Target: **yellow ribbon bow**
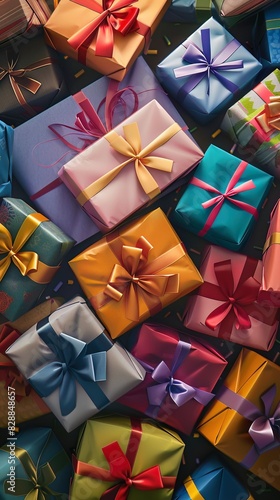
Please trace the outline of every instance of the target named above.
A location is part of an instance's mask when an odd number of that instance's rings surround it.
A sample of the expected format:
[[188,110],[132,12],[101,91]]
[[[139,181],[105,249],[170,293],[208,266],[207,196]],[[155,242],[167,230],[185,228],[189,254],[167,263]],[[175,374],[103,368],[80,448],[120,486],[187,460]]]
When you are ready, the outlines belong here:
[[276,130],[280,130],[280,96],[270,96],[269,102],[265,104],[264,111],[263,113],[256,117],[257,121],[258,121],[265,132],[268,133],[274,129]]
[[138,124],[135,122],[124,126],[123,125],[124,137],[120,136],[114,130],[103,136],[115,150],[128,158],[128,159],[92,183],[77,196],[77,201],[82,205],[107,186],[123,169],[129,162],[134,162],[134,166],[137,178],[146,194],[151,198],[160,193],[160,189],[156,181],[148,170],[150,168],[167,172],[171,172],[173,167],[173,160],[155,156],[148,156],[154,151],[167,142],[182,129],[177,123],[173,124],[164,131],[149,144],[145,148],[141,149],[141,139]]

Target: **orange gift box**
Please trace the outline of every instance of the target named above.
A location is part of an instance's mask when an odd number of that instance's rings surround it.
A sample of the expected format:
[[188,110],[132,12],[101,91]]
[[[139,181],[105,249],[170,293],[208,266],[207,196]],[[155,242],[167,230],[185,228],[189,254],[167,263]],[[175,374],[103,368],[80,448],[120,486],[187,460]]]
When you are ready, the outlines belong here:
[[102,323],[106,327],[112,338],[119,336],[156,313],[166,306],[190,292],[203,283],[202,277],[184,248],[180,240],[163,211],[159,208],[117,230],[112,232],[83,251],[68,263],[75,274],[84,292]]
[[264,301],[275,307],[280,307],[280,290],[279,273],[280,251],[280,198],[275,205],[271,213],[269,227],[263,250],[263,258],[262,281],[259,296],[259,301]]
[[170,5],[172,0],[159,0],[155,1],[147,0],[61,0],[44,27],[47,43],[60,52],[103,74],[119,81],[123,79],[127,71],[143,50],[147,49],[150,38]]
[[198,432],[211,442],[218,450],[231,458],[271,485],[276,489],[280,490],[280,437],[279,433],[280,415],[280,367],[253,351],[243,348],[232,368],[217,392],[215,400],[210,404],[197,428]]

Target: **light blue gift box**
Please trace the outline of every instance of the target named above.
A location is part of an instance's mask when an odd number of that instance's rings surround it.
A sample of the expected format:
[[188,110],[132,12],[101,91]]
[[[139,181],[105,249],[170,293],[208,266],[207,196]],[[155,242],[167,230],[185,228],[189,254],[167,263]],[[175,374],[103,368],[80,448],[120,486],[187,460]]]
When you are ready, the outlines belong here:
[[186,111],[190,115],[199,123],[203,124],[212,120],[220,113],[224,111],[237,100],[245,92],[253,85],[256,76],[262,68],[261,63],[243,46],[221,25],[211,17],[156,67],[156,74],[159,80],[169,95],[179,102]]
[[246,241],[254,227],[260,210],[272,184],[274,178],[270,175],[227,152],[213,145],[210,145],[201,161],[176,207],[173,216],[173,221],[189,231],[195,233],[213,243],[238,252]]
[[13,128],[0,121],[0,197],[7,197],[11,196],[12,192],[12,156],[14,137],[14,132]]

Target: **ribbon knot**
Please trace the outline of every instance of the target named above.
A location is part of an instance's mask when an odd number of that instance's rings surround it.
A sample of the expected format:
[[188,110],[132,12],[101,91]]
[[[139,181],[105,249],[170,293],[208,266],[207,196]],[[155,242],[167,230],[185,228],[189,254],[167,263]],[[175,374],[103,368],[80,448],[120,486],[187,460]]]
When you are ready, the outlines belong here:
[[275,130],[280,130],[280,96],[273,96],[275,95],[269,97],[269,102],[265,103],[264,107],[264,111],[256,117],[256,119],[263,129],[265,133],[269,133]]
[[271,411],[272,405],[276,395],[276,386],[274,385],[260,397],[264,407],[264,414],[261,414],[254,419],[248,431],[256,446],[260,453],[261,453],[271,446],[275,445],[275,441],[276,442],[280,443],[280,403],[278,403],[276,408],[273,414],[271,416]]

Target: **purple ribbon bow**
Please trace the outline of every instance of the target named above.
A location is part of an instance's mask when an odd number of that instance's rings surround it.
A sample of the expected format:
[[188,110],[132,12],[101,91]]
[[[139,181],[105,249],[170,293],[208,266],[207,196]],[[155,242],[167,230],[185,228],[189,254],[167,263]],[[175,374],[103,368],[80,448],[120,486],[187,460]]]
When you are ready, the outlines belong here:
[[240,43],[234,39],[228,44],[213,58],[211,56],[210,29],[201,29],[201,36],[202,50],[195,44],[191,43],[186,47],[186,51],[183,57],[183,60],[190,64],[173,69],[176,78],[186,77],[190,76],[190,78],[178,92],[183,94],[184,96],[189,93],[206,77],[208,81],[207,91],[207,95],[209,95],[210,89],[210,77],[211,73],[232,93],[238,89],[237,85],[225,77],[221,72],[230,70],[243,68],[243,60],[227,61],[230,56],[240,47]]

